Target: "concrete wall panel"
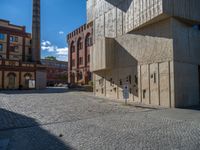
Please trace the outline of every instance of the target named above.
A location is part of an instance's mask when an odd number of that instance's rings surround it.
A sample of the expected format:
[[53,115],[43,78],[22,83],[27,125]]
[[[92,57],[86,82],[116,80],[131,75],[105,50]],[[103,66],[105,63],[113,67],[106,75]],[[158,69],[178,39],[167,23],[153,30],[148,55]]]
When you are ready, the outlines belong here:
[[159,78],[160,82],[159,80],[160,84],[160,105],[166,107],[170,107],[171,103],[170,105],[170,97],[171,99],[170,90],[170,86],[169,71],[169,63],[167,62],[162,62],[164,63],[160,63],[159,66]]
[[159,105],[159,82],[158,80],[159,74],[158,70],[159,72],[158,67],[159,67],[157,63],[153,63],[155,64],[150,64],[150,103],[153,105]]
[[175,104],[177,108],[178,107],[191,106],[200,104],[199,91],[199,80],[198,65],[191,64],[179,62],[175,62],[175,96],[176,100]]
[[142,92],[141,90],[142,96],[142,103],[146,104],[150,104],[150,99],[149,95],[150,97],[149,88],[150,88],[149,83],[149,65],[142,65],[141,68],[141,79],[142,83],[141,81],[142,88]]

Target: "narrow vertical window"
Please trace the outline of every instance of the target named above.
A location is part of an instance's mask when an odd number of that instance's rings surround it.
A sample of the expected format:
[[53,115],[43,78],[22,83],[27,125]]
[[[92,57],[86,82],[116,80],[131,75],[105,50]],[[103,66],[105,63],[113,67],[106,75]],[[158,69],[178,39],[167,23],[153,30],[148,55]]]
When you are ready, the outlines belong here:
[[0,51],[3,51],[3,44],[0,44]]

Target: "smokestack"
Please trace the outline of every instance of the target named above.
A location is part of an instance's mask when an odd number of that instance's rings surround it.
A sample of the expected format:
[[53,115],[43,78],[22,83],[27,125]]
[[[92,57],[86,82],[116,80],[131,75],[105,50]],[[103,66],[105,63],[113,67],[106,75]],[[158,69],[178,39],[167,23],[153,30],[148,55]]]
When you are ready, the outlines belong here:
[[36,62],[36,63],[40,63],[41,56],[40,37],[40,0],[33,0],[33,9],[32,24],[32,60]]

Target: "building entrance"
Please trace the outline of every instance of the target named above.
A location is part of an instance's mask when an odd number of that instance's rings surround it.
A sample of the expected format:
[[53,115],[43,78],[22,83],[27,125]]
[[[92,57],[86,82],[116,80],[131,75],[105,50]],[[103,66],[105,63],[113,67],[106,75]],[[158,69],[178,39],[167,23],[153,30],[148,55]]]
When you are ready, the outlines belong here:
[[8,75],[8,88],[10,89],[14,89],[15,87],[15,74],[12,73]]

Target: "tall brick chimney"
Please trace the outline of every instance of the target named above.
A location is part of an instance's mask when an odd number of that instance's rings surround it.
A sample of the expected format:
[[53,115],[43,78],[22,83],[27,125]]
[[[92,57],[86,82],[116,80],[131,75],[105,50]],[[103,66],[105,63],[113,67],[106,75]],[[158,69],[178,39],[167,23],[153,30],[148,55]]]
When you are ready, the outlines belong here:
[[36,63],[40,63],[41,56],[40,37],[40,33],[41,35],[40,30],[40,0],[33,0],[33,9],[32,24],[32,60],[36,62]]

